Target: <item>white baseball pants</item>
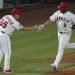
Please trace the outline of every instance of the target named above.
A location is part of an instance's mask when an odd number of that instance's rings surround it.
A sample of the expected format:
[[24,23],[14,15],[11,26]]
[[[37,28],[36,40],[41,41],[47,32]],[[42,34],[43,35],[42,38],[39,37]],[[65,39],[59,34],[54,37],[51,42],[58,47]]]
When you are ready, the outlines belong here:
[[58,34],[58,41],[59,43],[58,48],[58,52],[56,58],[54,62],[54,64],[56,67],[57,69],[59,65],[63,55],[65,47],[66,48],[75,48],[75,43],[69,43],[70,38],[71,36],[71,32],[69,33],[62,33],[62,35],[59,31]]
[[[4,55],[4,70],[8,70],[10,67],[10,61],[11,51],[11,47],[10,36],[9,38],[8,34],[2,33],[2,35],[0,35],[0,65],[3,57]],[[0,33],[1,33],[1,32],[0,31]]]

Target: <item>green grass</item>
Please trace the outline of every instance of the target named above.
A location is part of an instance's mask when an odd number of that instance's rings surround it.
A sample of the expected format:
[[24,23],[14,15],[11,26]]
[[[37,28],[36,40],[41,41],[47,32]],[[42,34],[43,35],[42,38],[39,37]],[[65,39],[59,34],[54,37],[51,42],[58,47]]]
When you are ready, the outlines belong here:
[[[52,24],[54,25],[48,26],[41,31],[39,32],[34,31],[30,32],[25,32],[15,31],[15,32],[11,38],[12,46],[12,51],[11,64],[11,68],[15,69],[14,70],[14,73],[10,74],[13,75],[41,75],[45,73],[46,72],[47,72],[51,71],[50,62],[49,64],[48,59],[53,58],[56,56],[57,52],[58,41],[57,40],[57,34],[56,25]],[[67,54],[71,52],[73,52],[73,50],[69,49],[71,50],[66,49],[65,52],[65,54]],[[64,64],[64,67],[70,65],[73,65],[71,64],[67,63],[68,65]],[[72,40],[70,41],[74,41],[75,36],[72,36]],[[62,63],[60,67],[61,68],[63,68]],[[2,73],[0,73],[0,75],[5,75]],[[73,33],[74,35],[74,32]]]

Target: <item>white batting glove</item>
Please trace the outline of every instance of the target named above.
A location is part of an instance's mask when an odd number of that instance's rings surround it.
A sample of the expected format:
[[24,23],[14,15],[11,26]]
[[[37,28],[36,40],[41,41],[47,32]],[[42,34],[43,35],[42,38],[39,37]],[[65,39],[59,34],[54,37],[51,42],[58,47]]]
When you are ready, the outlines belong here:
[[43,24],[39,26],[38,27],[38,31],[42,30],[45,26]]

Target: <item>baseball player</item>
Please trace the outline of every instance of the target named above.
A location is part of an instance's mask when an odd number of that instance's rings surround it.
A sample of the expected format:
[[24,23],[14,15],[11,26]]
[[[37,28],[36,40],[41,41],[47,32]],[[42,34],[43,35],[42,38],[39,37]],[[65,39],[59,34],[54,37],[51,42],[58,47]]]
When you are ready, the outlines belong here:
[[53,64],[51,64],[52,69],[53,67],[54,72],[58,67],[62,58],[64,51],[65,48],[75,48],[75,43],[69,43],[69,42],[71,35],[72,28],[75,28],[71,26],[74,24],[75,24],[75,15],[69,11],[68,12],[69,4],[66,2],[61,2],[59,6],[58,7],[58,11],[57,11],[51,16],[50,16],[48,21],[47,21],[43,24],[38,27],[38,30],[40,30],[44,28],[46,26],[54,22],[56,22],[57,26],[58,36],[58,41],[59,43],[58,48],[58,52],[55,60]]
[[17,8],[15,8],[11,10],[11,15],[7,15],[3,16],[0,20],[0,65],[4,54],[4,66],[3,70],[2,69],[0,66],[0,71],[4,71],[2,72],[7,73],[11,73],[12,71],[10,68],[10,64],[11,50],[11,44],[10,37],[13,32],[15,29],[25,31],[31,31],[35,30],[33,31],[38,30],[34,27],[30,28],[28,27],[24,27],[17,21],[20,17],[22,13],[21,9]]

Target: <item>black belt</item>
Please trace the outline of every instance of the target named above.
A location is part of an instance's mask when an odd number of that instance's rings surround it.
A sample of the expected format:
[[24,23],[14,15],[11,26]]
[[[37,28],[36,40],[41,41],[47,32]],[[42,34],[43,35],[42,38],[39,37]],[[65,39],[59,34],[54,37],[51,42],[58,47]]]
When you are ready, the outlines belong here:
[[2,31],[0,32],[4,33],[6,32]]
[[[6,32],[2,31],[0,32],[4,33]],[[8,36],[10,36],[9,33]]]
[[62,34],[67,33],[65,32],[59,32]]

